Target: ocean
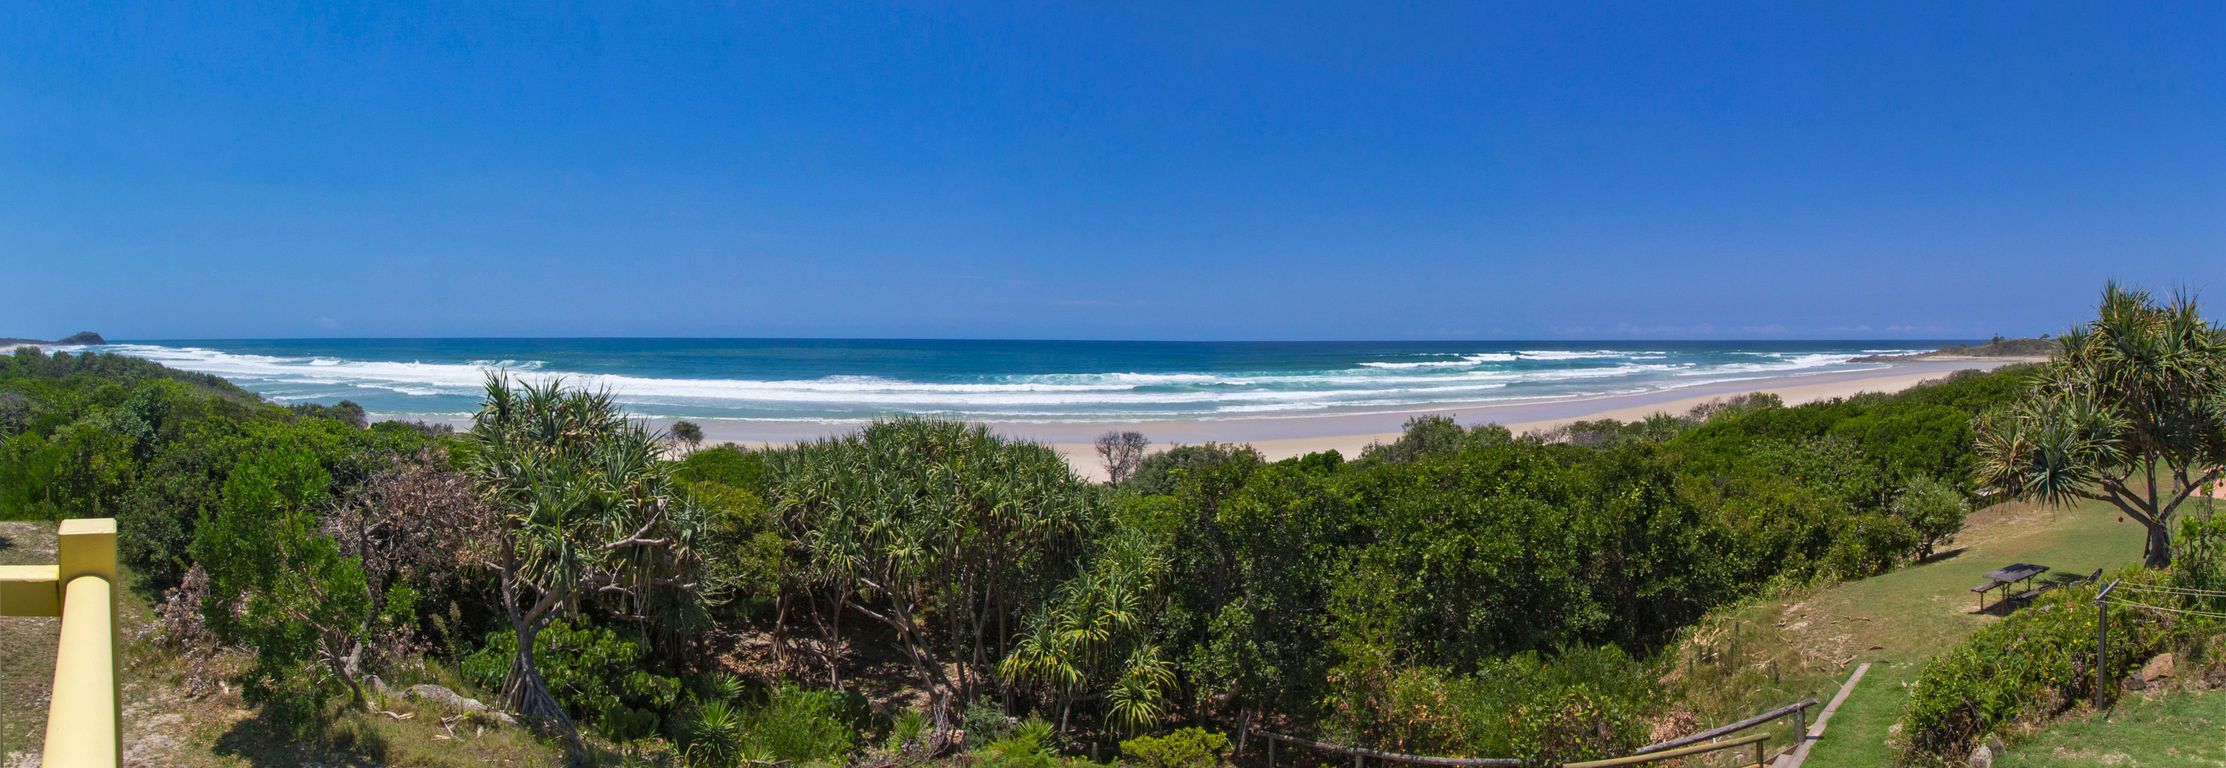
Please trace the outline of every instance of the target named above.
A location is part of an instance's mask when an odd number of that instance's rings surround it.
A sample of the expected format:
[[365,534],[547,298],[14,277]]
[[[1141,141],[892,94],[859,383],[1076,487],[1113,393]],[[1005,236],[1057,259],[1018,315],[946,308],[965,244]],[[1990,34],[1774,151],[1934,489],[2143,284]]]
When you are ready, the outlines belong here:
[[1940,343],[1907,341],[1570,342],[1196,342],[780,339],[583,338],[579,339],[384,339],[152,340],[114,343],[100,348],[223,377],[279,403],[354,401],[379,417],[455,419],[477,410],[487,371],[505,371],[525,380],[558,377],[580,386],[607,389],[630,412],[644,417],[801,422],[849,422],[902,413],[1012,422],[1111,422],[1153,419],[1205,420],[1426,410],[1453,405],[1646,392],[1730,381],[1883,368],[1854,358],[1929,350]]

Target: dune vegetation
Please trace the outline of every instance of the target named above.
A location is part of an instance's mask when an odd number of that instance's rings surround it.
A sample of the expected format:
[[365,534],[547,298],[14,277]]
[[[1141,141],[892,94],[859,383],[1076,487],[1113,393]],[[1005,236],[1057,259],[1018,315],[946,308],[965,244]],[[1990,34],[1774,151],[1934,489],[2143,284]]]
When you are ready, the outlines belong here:
[[[493,377],[470,428],[367,422],[353,405],[278,407],[221,381],[122,357],[20,350],[0,361],[0,518],[117,517],[133,589],[133,695],[179,710],[236,712],[171,735],[168,762],[454,764],[483,762],[687,765],[921,763],[1215,765],[1266,731],[1392,751],[1552,762],[1609,756],[1820,691],[1843,662],[1771,657],[1767,609],[1896,571],[1957,573],[1968,514],[2008,497],[2058,502],[2091,497],[2190,528],[2145,536],[2152,567],[2188,551],[2202,565],[2129,572],[2140,584],[2209,584],[2219,537],[2179,494],[2117,496],[2127,463],[2150,462],[2172,479],[2199,482],[2219,454],[2180,438],[2217,428],[2218,332],[2192,312],[2112,288],[2094,332],[2069,335],[2056,362],[1952,376],[1904,391],[1791,406],[1757,395],[1636,422],[1583,422],[1542,435],[1424,416],[1356,457],[1324,452],[1272,463],[1245,445],[1179,445],[1134,461],[1114,484],[1085,482],[1049,447],[1005,439],[978,425],[905,416],[796,446],[748,450],[651,432],[596,391]],[[2065,650],[2093,620],[2070,587],[1999,623],[1958,634],[1909,680],[1894,759],[1929,763],[2077,708],[2080,662]],[[2203,648],[2209,624],[2129,616],[2129,649]],[[2196,407],[2130,409],[2114,400],[2161,386],[2197,395]],[[2106,380],[2103,399],[2066,397],[2058,384]]]

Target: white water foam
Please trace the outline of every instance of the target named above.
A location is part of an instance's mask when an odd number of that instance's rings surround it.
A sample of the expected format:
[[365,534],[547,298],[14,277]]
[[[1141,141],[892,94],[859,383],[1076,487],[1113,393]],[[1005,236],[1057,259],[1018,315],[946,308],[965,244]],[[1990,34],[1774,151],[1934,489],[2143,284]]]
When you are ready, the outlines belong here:
[[[558,378],[577,386],[608,391],[630,410],[673,415],[715,414],[740,410],[770,418],[811,418],[813,414],[893,410],[966,416],[1076,418],[1305,412],[1333,409],[1394,408],[1543,396],[1587,395],[1688,385],[1698,378],[1744,378],[1760,373],[1805,371],[1849,365],[1849,354],[1755,353],[1756,362],[1708,365],[1667,361],[1669,352],[1534,350],[1448,355],[1451,359],[1372,361],[1341,369],[1296,372],[1011,374],[974,382],[922,382],[867,376],[832,376],[814,379],[681,378],[550,370],[544,361],[503,359],[450,363],[256,355],[187,346],[120,344],[107,349],[183,369],[221,375],[284,402],[328,400],[380,392],[412,398],[478,398],[490,372],[506,372],[518,381],[543,382]],[[1565,367],[1516,367],[1507,363],[1576,361]],[[444,407],[427,406],[422,412],[453,411],[454,399]]]

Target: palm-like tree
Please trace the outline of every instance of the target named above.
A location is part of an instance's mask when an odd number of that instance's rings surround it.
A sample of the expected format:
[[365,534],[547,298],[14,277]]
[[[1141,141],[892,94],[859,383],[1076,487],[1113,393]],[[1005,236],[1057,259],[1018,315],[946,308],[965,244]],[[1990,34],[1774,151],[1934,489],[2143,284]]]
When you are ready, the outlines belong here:
[[675,589],[692,594],[693,545],[704,521],[702,512],[677,491],[659,457],[658,440],[638,423],[627,421],[606,393],[569,390],[555,380],[513,388],[505,376],[490,375],[484,402],[469,435],[464,461],[490,503],[489,536],[496,541],[491,563],[498,572],[502,603],[516,638],[516,654],[501,690],[507,709],[556,725],[577,745],[577,730],[550,692],[533,659],[535,637],[564,611],[590,600],[637,619],[655,602],[652,591]]
[[2147,528],[2145,563],[2151,567],[2169,566],[2174,517],[2188,497],[2219,478],[2226,456],[2226,332],[2203,319],[2193,299],[2183,293],[2160,305],[2150,294],[2111,284],[2105,289],[2096,319],[2062,336],[2055,358],[2040,371],[2029,394],[2011,407],[1982,416],[1978,427],[1979,480],[2003,496],[2060,505],[2083,499],[2105,500]]
[[872,424],[861,432],[772,452],[775,503],[801,561],[783,598],[811,601],[810,614],[832,647],[841,646],[843,617],[851,613],[887,626],[930,693],[930,721],[939,729],[949,726],[951,704],[970,699],[994,674],[1021,616],[1055,587],[1085,530],[1099,522],[1096,497],[1055,452],[1042,446],[1001,440],[979,426],[939,420],[906,418]]
[[1072,705],[1093,695],[1104,698],[1106,718],[1120,731],[1135,733],[1165,718],[1175,683],[1174,671],[1151,638],[1150,618],[1169,564],[1142,534],[1131,531],[1118,532],[1079,574],[1062,584],[1052,601],[1034,613],[998,672],[1007,680],[1041,694],[1060,714],[1060,729],[1065,730]]

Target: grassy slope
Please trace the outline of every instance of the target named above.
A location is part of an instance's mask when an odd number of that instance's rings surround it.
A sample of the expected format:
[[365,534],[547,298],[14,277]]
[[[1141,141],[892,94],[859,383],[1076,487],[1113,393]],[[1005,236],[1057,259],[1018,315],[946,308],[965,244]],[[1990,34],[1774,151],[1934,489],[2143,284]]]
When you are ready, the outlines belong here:
[[1770,602],[1748,609],[1753,612],[1777,612],[1782,632],[1808,659],[1824,659],[1834,678],[1842,678],[1856,663],[1871,662],[1871,670],[1832,720],[1826,737],[1816,746],[1807,765],[1817,768],[1886,766],[1895,760],[1886,738],[1904,703],[1903,686],[1915,677],[1925,660],[1959,642],[1996,617],[1975,613],[1975,597],[1968,591],[1986,572],[2017,561],[2050,565],[2057,573],[2085,575],[2098,568],[2113,568],[2138,562],[2142,546],[2141,529],[2094,503],[2062,512],[2022,505],[2006,505],[1976,515],[1953,556],[1870,579],[1834,586],[1795,600]]
[[2002,768],[2100,768],[2104,766],[2226,766],[2226,744],[2219,735],[2226,730],[2226,695],[2180,691],[2154,697],[2131,696],[2115,704],[2106,720],[2098,720],[2090,714],[2062,722],[2011,749],[1996,765]]

